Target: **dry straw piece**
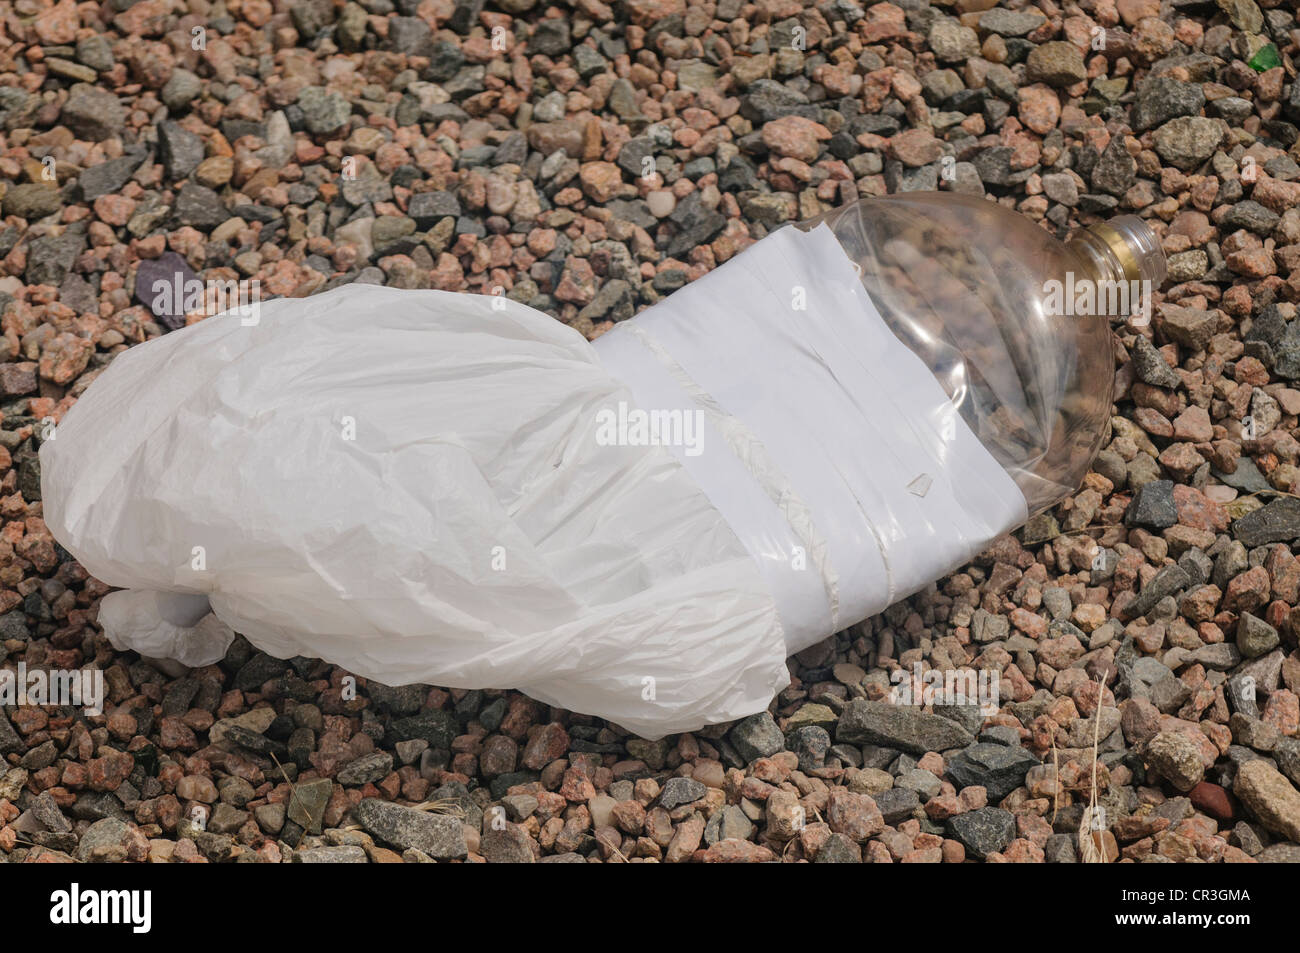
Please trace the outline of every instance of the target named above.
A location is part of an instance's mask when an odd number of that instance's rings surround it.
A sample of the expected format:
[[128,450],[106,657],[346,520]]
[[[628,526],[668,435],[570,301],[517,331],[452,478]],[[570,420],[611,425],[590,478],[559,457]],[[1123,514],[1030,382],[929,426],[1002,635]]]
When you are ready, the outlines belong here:
[[1084,812],[1078,832],[1078,839],[1081,863],[1105,863],[1106,859],[1101,843],[1101,833],[1092,828],[1097,809],[1097,763],[1099,744],[1100,715],[1104,699],[1105,686],[1103,678],[1098,677],[1099,690],[1094,723],[1094,736],[1092,748],[1093,759],[1090,797],[1087,810]]

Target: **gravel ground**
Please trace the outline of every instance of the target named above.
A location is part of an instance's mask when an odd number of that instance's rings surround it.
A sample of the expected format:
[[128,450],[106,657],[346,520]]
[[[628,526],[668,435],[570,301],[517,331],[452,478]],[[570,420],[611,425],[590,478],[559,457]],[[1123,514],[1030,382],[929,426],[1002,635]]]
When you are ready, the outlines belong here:
[[[1300,31],[1288,0],[1079,0],[858,3],[508,0],[108,1],[20,0],[0,6],[0,413],[0,658],[12,665],[103,668],[110,696],[104,715],[26,705],[0,713],[0,861],[316,862],[535,861],[1079,862],[1083,843],[1104,861],[1300,861],[1300,564],[1292,552],[1300,527],[1300,327],[1294,302],[1300,295],[1300,83],[1294,82]],[[1172,272],[1149,328],[1116,327],[1120,384],[1110,440],[1075,497],[924,592],[790,660],[794,681],[767,714],[654,743],[511,692],[363,685],[353,699],[339,670],[313,659],[273,660],[239,639],[221,664],[175,676],[111,647],[94,624],[103,587],[52,540],[41,519],[37,449],[44,418],[59,418],[116,353],[185,322],[179,313],[150,314],[135,290],[180,259],[201,279],[259,279],[264,295],[305,295],[349,281],[478,292],[500,288],[592,337],[725,260],[773,228],[863,196],[940,187],[990,195],[1057,232],[1123,211],[1147,217],[1162,237]],[[893,669],[997,669],[1004,701],[997,714],[888,704]],[[1105,818],[1088,842],[1076,836],[1094,797]]]

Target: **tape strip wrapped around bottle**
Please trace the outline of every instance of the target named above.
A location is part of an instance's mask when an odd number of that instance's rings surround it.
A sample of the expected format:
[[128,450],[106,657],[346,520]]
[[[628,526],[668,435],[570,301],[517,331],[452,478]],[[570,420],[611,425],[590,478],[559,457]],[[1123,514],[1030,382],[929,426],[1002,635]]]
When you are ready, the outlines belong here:
[[804,232],[789,227],[768,236],[734,259],[598,339],[595,346],[607,368],[630,386],[640,407],[702,413],[704,438],[695,447],[669,447],[746,545],[776,602],[788,652],[793,654],[923,588],[1028,518],[1025,499],[1013,480],[981,444],[927,368],[886,326],[828,226]]
[[[116,647],[207,664],[236,631],[273,656],[315,656],[385,684],[429,683],[461,688],[517,688],[549,704],[604,717],[651,738],[757,713],[789,682],[785,657],[921,588],[1024,520],[1025,497],[965,425],[927,369],[884,325],[828,228],[777,232],[592,344],[544,314],[505,299],[352,285],[315,297],[266,302],[256,325],[221,315],[122,353],[92,385],[40,450],[46,521],[57,539],[100,581],[132,591],[107,595],[99,620]],[[212,612],[192,619],[205,597]]]

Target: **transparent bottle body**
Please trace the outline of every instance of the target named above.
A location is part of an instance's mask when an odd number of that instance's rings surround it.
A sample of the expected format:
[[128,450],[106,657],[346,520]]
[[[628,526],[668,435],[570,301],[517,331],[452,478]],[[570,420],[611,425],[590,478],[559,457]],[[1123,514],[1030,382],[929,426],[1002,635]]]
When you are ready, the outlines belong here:
[[1115,370],[1109,317],[1104,313],[1061,314],[1061,299],[1052,300],[1050,282],[1123,281],[1139,272],[1157,286],[1164,276],[1164,261],[1154,234],[1142,221],[1127,216],[1106,234],[1125,239],[1118,255],[1094,234],[1082,231],[1063,243],[1028,218],[988,200],[952,193],[908,193],[852,203],[796,226],[805,230],[825,222],[861,273],[863,283],[888,327],[926,364],[978,438],[1023,491],[1031,516],[1053,506],[1076,490],[1100,448],[1111,412]]

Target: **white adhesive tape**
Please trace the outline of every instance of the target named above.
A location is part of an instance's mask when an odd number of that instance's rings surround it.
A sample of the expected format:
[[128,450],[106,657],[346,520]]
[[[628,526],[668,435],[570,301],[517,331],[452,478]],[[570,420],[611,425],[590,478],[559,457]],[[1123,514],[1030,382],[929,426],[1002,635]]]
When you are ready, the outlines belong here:
[[784,228],[594,342],[602,363],[628,387],[642,410],[702,410],[706,421],[702,444],[689,454],[684,446],[669,447],[749,550],[777,604],[789,652],[796,652],[920,589],[1028,519],[1023,493],[974,435],[924,364],[890,332],[828,226],[806,232]]

